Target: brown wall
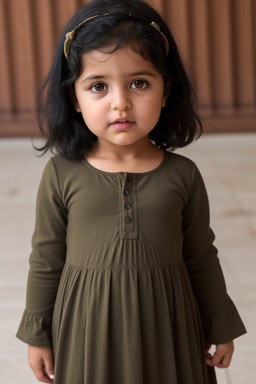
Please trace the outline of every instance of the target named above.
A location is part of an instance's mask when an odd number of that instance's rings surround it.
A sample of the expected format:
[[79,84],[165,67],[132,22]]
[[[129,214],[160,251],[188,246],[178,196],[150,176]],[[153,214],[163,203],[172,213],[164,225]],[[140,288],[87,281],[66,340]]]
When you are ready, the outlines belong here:
[[[256,0],[147,0],[147,2],[157,8],[170,26],[178,44],[184,61],[191,76],[195,80],[198,90],[198,106],[208,131],[256,131]],[[38,90],[49,69],[54,52],[54,48],[62,29],[67,21],[78,8],[87,2],[86,0],[0,0],[0,136],[21,136],[34,134],[38,132],[36,121],[36,106]]]

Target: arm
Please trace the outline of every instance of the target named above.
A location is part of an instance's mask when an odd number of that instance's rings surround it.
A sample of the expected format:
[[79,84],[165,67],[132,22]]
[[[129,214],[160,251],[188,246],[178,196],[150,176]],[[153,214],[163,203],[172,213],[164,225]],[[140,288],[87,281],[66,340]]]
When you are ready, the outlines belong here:
[[37,196],[36,215],[36,222],[35,229],[32,240],[32,252],[30,258],[30,267],[27,286],[27,292],[26,307],[17,335],[18,338],[32,346],[51,346],[52,342],[51,337],[51,326],[53,310],[57,291],[66,255],[66,233],[67,213],[62,200],[62,196],[59,184],[58,176],[52,159],[47,164],[43,173]]
[[184,239],[183,252],[194,294],[200,310],[201,314],[205,337],[207,343],[217,345],[227,343],[246,332],[236,308],[227,293],[225,282],[217,254],[217,251],[213,244],[214,239],[214,235],[209,225],[209,206],[208,199],[204,183],[198,169],[194,166],[188,191],[188,198],[183,213],[183,227]]

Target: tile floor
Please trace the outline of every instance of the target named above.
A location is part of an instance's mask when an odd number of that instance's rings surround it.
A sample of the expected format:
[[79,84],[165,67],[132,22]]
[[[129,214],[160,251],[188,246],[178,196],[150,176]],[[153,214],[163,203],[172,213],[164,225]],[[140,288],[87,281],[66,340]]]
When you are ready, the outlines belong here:
[[[212,226],[216,234],[222,264],[230,294],[237,305],[248,330],[248,334],[236,340],[236,350],[231,367],[227,370],[218,370],[219,384],[256,384],[256,276],[256,166],[256,134],[245,134],[243,135],[211,135],[203,137],[188,148],[178,151],[196,161],[205,179],[211,203]],[[0,259],[1,263],[0,276],[0,362],[1,382],[8,384],[37,383],[26,363],[26,345],[16,340],[15,333],[24,307],[26,279],[30,249],[30,239],[34,223],[34,206],[36,193],[42,170],[48,157],[36,158],[29,139],[0,139]]]

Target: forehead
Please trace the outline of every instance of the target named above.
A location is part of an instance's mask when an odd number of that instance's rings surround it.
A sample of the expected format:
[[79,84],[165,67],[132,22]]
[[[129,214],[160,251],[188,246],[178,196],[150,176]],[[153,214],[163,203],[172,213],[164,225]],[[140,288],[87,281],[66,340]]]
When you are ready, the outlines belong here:
[[98,70],[116,73],[123,73],[143,71],[149,71],[155,74],[160,74],[154,66],[152,62],[143,57],[140,53],[128,45],[125,46],[112,52],[115,47],[111,47],[103,48],[99,50],[94,50],[84,54],[82,58],[82,73],[85,72],[92,71],[97,72]]

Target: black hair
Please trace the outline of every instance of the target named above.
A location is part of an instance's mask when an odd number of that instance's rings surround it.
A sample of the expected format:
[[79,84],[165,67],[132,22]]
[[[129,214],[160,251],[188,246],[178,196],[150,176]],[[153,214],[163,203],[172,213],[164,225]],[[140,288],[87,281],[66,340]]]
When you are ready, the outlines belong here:
[[[154,144],[160,148],[172,150],[188,145],[197,137],[201,135],[202,127],[200,120],[194,109],[194,91],[183,65],[175,42],[167,25],[156,11],[147,4],[140,0],[94,0],[83,7],[72,18],[64,30],[59,42],[50,72],[40,93],[39,114],[39,126],[41,131],[47,138],[46,144],[39,148],[44,153],[49,149],[72,159],[84,158],[86,152],[90,149],[97,138],[87,127],[81,114],[76,111],[72,101],[72,92],[75,80],[79,77],[82,70],[82,55],[91,51],[112,46],[115,42],[115,47],[111,52],[128,44],[145,58],[151,61],[157,70],[161,73],[166,84],[171,81],[171,87],[166,105],[162,110],[158,123],[150,133],[149,137]],[[77,29],[75,37],[71,44],[67,59],[64,54],[64,45],[66,33],[71,31],[86,19],[96,15],[103,15],[92,19],[83,24]],[[151,25],[152,20],[158,24],[169,43],[169,52],[166,58],[165,42],[160,33]]]

